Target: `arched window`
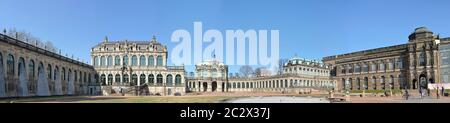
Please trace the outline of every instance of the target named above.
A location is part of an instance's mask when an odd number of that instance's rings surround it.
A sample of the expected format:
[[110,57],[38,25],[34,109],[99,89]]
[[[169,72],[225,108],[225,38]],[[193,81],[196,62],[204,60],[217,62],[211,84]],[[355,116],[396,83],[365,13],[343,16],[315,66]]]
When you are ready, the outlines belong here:
[[113,65],[117,66],[120,66],[120,57],[119,56],[115,56],[115,64]]
[[146,84],[146,79],[145,74],[141,74],[140,77],[140,85]]
[[381,87],[382,90],[386,89],[385,86],[385,78],[386,77],[382,76],[380,81]]
[[0,69],[0,71],[3,71],[3,58],[1,51],[0,53],[0,66],[2,69]]
[[137,85],[137,81],[138,83],[137,79],[137,75],[136,74],[132,74],[131,79],[131,86]]
[[162,85],[163,80],[163,76],[160,74],[158,74],[157,77],[157,85],[160,86]]
[[148,77],[149,83],[150,85],[154,84],[154,75],[152,74],[151,73]]
[[137,56],[135,55],[133,55],[131,59],[131,66],[137,66]]
[[112,73],[111,75],[110,73],[107,78],[107,85],[112,85],[113,77]]
[[154,56],[152,55],[150,55],[148,59],[148,66],[154,66]]
[[166,78],[166,82],[167,84],[165,85],[169,86],[172,86],[173,84],[173,76],[170,74],[168,74]]
[[102,85],[106,85],[106,75],[104,74],[102,74],[100,78],[101,78],[101,81]]
[[112,56],[108,56],[107,61],[108,59],[108,63],[107,66],[112,66],[113,65],[113,61]]
[[64,67],[62,69],[62,77],[65,82],[66,79],[66,71]]
[[14,70],[15,66],[14,68],[15,64],[14,66],[15,63],[14,56],[10,54],[8,55],[7,64],[7,75],[9,76],[13,76],[14,74],[15,68]]
[[34,73],[35,75],[34,68],[34,61],[32,60],[31,59],[29,64],[28,62],[28,77],[33,80],[34,80],[34,75],[35,77]]
[[145,56],[141,55],[143,56],[140,56],[140,66],[146,66],[146,60]]
[[93,66],[98,66],[98,57],[96,55],[93,59]]
[[70,76],[71,78],[72,73],[71,69],[69,69],[68,73],[67,80],[70,81]]
[[394,89],[395,84],[394,83],[394,77],[392,74],[390,77],[389,85],[390,89]]
[[100,61],[100,66],[104,67],[105,66],[106,66],[105,56],[101,56]]
[[21,74],[25,74],[25,62],[24,58],[20,57],[18,63],[18,75],[20,78]]
[[120,74],[116,74],[115,77],[115,83],[120,83]]
[[123,81],[124,83],[128,83],[129,81],[129,76],[130,75],[127,74],[123,75]]
[[47,78],[50,79],[52,78],[52,67],[49,63],[47,69]]
[[56,65],[54,71],[53,75],[53,79],[56,80],[58,75],[57,75],[59,71],[59,67],[57,66]]
[[127,67],[128,63],[128,59],[129,59],[127,55],[126,54],[123,58],[123,65],[126,65]]
[[181,75],[177,74],[179,75],[176,75],[175,80],[175,85],[181,85]]
[[161,55],[158,55],[157,58],[157,66],[163,66],[163,59]]
[[421,66],[425,66],[426,65],[425,58],[425,54],[424,53],[420,53],[419,58],[419,65]]

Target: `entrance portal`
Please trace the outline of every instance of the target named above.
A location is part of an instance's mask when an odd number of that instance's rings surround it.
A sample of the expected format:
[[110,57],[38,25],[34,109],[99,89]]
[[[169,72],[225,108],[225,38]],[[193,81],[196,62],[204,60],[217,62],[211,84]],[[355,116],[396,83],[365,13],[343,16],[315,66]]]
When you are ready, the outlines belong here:
[[204,82],[203,85],[203,91],[206,92],[207,90],[207,86],[208,86],[207,82]]
[[218,82],[214,81],[212,83],[212,92],[215,92],[217,89],[217,83]]

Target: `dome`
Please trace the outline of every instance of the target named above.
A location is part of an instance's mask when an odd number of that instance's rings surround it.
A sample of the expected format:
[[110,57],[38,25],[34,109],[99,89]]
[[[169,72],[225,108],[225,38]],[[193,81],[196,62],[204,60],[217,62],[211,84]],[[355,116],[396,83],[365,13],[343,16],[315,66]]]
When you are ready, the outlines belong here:
[[413,33],[420,33],[433,32],[428,29],[429,28],[423,27],[419,27],[418,29],[417,27]]
[[415,40],[418,39],[422,40],[425,39],[433,38],[433,32],[428,29],[429,28],[423,27],[418,27],[420,28],[416,28],[409,36],[409,38],[410,42]]

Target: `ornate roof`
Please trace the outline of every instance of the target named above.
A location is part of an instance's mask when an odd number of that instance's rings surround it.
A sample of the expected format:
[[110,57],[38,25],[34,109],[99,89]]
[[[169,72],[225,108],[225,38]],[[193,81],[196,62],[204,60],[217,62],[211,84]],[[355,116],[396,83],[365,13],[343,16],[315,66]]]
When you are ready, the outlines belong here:
[[92,48],[95,51],[101,49],[106,49],[110,50],[116,48],[122,49],[125,48],[134,48],[140,50],[160,51],[167,51],[167,47],[164,45],[163,45],[156,40],[155,36],[150,40],[152,41],[131,41],[127,40],[111,41],[108,40],[108,37],[105,37],[103,42],[100,43],[96,45]]

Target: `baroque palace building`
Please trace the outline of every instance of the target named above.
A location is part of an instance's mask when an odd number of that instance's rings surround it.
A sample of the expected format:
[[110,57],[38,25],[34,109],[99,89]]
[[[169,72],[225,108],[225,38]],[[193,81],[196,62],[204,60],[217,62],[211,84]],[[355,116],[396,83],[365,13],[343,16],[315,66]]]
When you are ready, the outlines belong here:
[[308,91],[312,89],[319,90],[329,90],[333,89],[337,86],[336,82],[330,79],[330,67],[322,62],[303,59],[296,57],[294,57],[284,64],[282,74],[277,75],[245,77],[228,77],[227,73],[228,67],[218,60],[205,61],[196,65],[196,75],[188,79],[188,91],[191,92],[277,92],[296,93]]
[[122,41],[108,41],[108,38],[105,38],[104,41],[93,47],[91,51],[92,62],[95,69],[98,73],[100,77],[100,81],[104,95],[109,95],[113,94],[126,93],[130,91],[136,92],[137,95],[178,95],[185,94],[185,73],[184,66],[167,66],[167,55],[168,57],[167,47],[158,42],[155,37],[150,41],[130,41],[126,40]]
[[27,41],[18,40],[17,37],[13,38],[3,34],[0,34],[0,97],[18,97],[41,96],[66,95],[76,95],[99,94],[100,88],[95,77],[96,73],[93,67],[82,62],[60,55],[60,53],[56,53],[42,47],[38,47],[38,44],[33,44]]
[[[433,85],[436,83],[447,83],[449,75],[448,64],[448,45],[449,38],[441,38],[425,27],[421,27],[415,29],[408,37],[409,41],[405,44],[385,47],[350,53],[326,57],[323,58],[323,61],[328,64],[332,65],[332,76],[335,81],[338,81],[338,90],[375,90],[398,89],[410,89],[429,88],[429,85]],[[445,74],[445,79],[441,78],[441,74]],[[447,71],[444,73],[440,73],[440,71]]]

